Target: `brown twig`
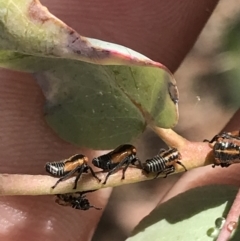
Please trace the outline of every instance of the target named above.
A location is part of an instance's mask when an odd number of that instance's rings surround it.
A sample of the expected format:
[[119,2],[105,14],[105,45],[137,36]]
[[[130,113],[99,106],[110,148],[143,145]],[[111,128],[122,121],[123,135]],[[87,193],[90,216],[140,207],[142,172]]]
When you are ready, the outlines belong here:
[[[126,173],[125,179],[121,181],[122,174],[121,170],[116,173],[111,175],[106,185],[99,182],[89,174],[83,175],[76,190],[72,189],[75,177],[70,178],[66,181],[62,182],[54,189],[51,188],[58,179],[56,178],[45,175],[29,175],[7,174],[0,174],[0,195],[46,195],[68,193],[79,191],[85,191],[117,186],[149,180],[153,179],[156,174],[147,174],[142,170],[135,167],[129,167]],[[212,154],[212,150],[208,143],[200,142],[190,142],[180,136],[171,130],[157,128],[157,130],[165,142],[171,146],[177,147],[182,157],[181,161],[188,170],[198,167],[215,163]],[[97,176],[102,180],[104,180],[107,174],[103,172],[96,172]],[[184,168],[180,165],[176,164],[175,167],[176,171],[173,173],[183,172]],[[165,174],[158,176],[161,177],[165,176]]]

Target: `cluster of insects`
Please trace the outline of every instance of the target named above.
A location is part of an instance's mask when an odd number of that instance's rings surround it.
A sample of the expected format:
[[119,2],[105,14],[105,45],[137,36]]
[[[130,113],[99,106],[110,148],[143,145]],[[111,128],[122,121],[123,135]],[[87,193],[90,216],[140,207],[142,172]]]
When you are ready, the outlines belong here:
[[[160,151],[157,155],[152,158],[147,160],[143,165],[137,156],[137,150],[133,145],[129,144],[119,145],[116,149],[108,153],[95,158],[92,160],[92,164],[107,173],[103,184],[107,184],[108,177],[122,168],[122,179],[124,179],[127,168],[131,165],[133,165],[143,170],[147,173],[156,173],[155,179],[161,174],[165,174],[165,178],[171,173],[175,172],[175,165],[177,164],[182,166],[187,171],[186,167],[181,162],[181,155],[176,148],[162,149]],[[203,140],[209,142],[212,147],[215,160],[213,167],[220,165],[222,167],[227,167],[232,164],[240,162],[240,131],[237,131],[229,133],[224,133],[214,136],[212,140]],[[77,173],[74,184],[73,189],[77,189],[77,184],[83,173],[91,172],[92,176],[101,182],[100,178],[95,173],[88,163],[89,163],[88,158],[81,154],[77,154],[69,158],[59,162],[50,162],[46,164],[46,171],[50,174],[59,178],[58,180],[52,188],[54,189],[60,182],[65,180],[73,175]],[[89,191],[85,192],[79,192],[72,194],[57,194],[57,203],[64,206],[70,206],[73,208],[83,210],[87,210],[91,208],[100,209],[95,207],[90,204],[85,194],[93,191]]]
[[[162,173],[164,173],[166,178],[170,173],[175,172],[175,164],[178,164],[184,167],[186,172],[186,167],[180,162],[181,158],[180,154],[176,148],[171,148],[167,150],[163,149],[159,152],[159,154],[148,160],[143,165],[136,155],[137,155],[137,150],[133,145],[129,144],[119,145],[116,149],[108,153],[95,158],[92,160],[92,164],[106,172],[107,174],[103,183],[105,185],[109,177],[109,176],[116,172],[120,169],[122,169],[122,179],[125,179],[125,173],[127,169],[131,164],[143,170],[148,173],[156,173],[155,179]],[[73,189],[76,189],[78,181],[83,173],[91,172],[92,176],[101,182],[88,163],[88,158],[81,154],[77,154],[69,158],[59,162],[50,162],[46,164],[46,171],[50,174],[59,178],[58,180],[52,188],[54,189],[60,182],[65,180],[73,175],[77,173],[74,183]],[[57,195],[57,203],[64,206],[70,206],[76,209],[87,210],[92,207],[86,198],[85,193],[77,193],[73,194],[61,194]],[[138,166],[135,164],[138,163]]]

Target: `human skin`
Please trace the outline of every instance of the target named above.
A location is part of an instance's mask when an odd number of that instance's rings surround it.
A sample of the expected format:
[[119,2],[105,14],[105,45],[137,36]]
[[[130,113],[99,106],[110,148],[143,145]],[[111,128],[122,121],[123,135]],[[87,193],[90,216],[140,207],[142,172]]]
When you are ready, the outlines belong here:
[[[124,0],[120,2],[103,0],[80,1],[74,0],[55,0],[49,1],[43,0],[42,4],[48,7],[52,13],[79,32],[83,36],[91,37],[117,43],[131,48],[142,53],[152,59],[162,63],[174,72],[193,45],[204,25],[210,16],[218,1],[210,0],[194,1],[190,0],[180,1],[171,0],[167,1],[161,0],[146,1],[142,0]],[[1,173],[44,174],[44,166],[47,161],[56,161],[77,153],[83,152],[92,159],[94,152],[75,147],[61,140],[47,125],[44,120],[43,111],[44,98],[39,87],[33,77],[29,74],[0,69],[1,84],[0,93],[0,150],[1,156],[0,161]],[[10,241],[21,240],[32,240],[36,241],[49,240],[72,240],[90,240],[102,213],[101,211],[78,212],[60,207],[54,203],[53,197],[0,197],[0,240]],[[92,195],[92,201],[97,207],[102,207],[106,204],[111,190],[107,189]],[[182,178],[183,186],[179,186],[176,192],[172,191],[170,195],[174,196],[179,191],[188,189],[201,184],[203,179],[198,179],[195,174],[193,184],[188,184],[187,177]],[[214,173],[209,171],[207,180],[211,180],[211,175],[214,175],[215,180],[219,180],[217,174],[221,169],[216,169]],[[239,130],[236,120],[232,120],[232,125],[227,128],[234,127]],[[229,169],[226,173],[230,174],[237,169]],[[203,181],[205,185],[211,181]],[[240,114],[235,117],[239,119]]]

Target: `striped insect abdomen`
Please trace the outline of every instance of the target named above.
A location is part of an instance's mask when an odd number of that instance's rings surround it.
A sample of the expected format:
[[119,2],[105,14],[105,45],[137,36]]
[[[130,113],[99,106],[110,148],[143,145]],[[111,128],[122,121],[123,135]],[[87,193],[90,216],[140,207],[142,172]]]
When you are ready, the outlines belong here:
[[167,175],[175,171],[175,169],[174,164],[177,163],[181,165],[186,169],[179,161],[181,159],[181,155],[180,154],[176,148],[171,148],[167,150],[162,149],[159,155],[156,156],[151,159],[147,160],[145,166],[145,171],[150,172],[158,172],[159,175],[162,172],[166,173]]
[[65,169],[64,171],[65,167],[65,163],[63,162],[49,162],[51,163],[47,163],[46,166],[46,171],[52,175],[55,176],[64,176],[62,175],[66,174]]
[[158,155],[158,156],[153,157],[152,159],[146,160],[146,164],[144,169],[148,172],[160,172],[165,170],[166,168],[166,166],[164,158],[162,158],[162,157]]

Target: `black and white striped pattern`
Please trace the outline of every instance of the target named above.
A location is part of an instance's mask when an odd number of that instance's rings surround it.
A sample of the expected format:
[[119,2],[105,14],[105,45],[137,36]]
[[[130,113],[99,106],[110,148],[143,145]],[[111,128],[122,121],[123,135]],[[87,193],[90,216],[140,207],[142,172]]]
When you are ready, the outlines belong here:
[[153,172],[162,173],[160,172],[169,173],[174,172],[175,170],[173,163],[179,161],[179,153],[177,149],[175,148],[171,148],[173,149],[163,150],[159,153],[161,154],[155,156],[151,159],[146,160],[146,163],[144,169],[148,172]]
[[46,163],[46,171],[52,175],[55,176],[62,176],[67,173],[64,171],[65,165],[65,163],[63,162],[48,162],[50,163]]
[[165,159],[160,156],[156,156],[151,159],[147,160],[146,161],[145,170],[148,172],[158,172],[162,171],[166,168]]

